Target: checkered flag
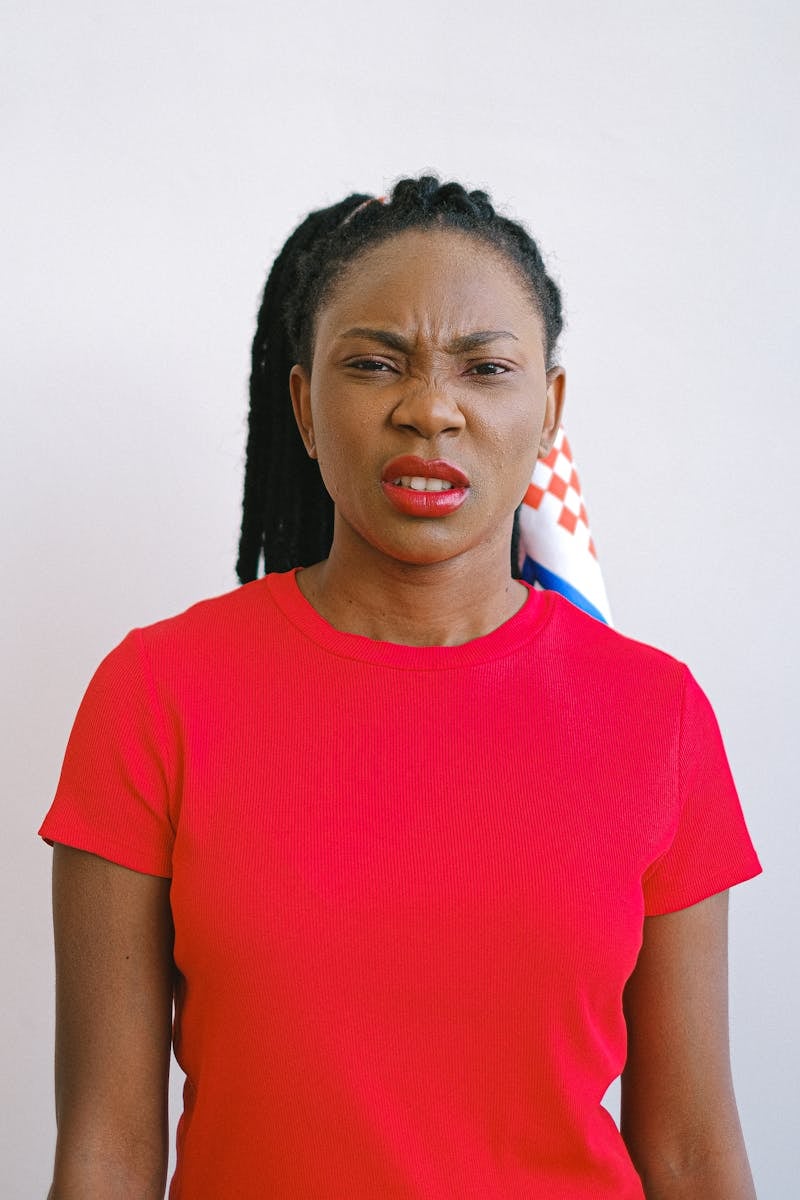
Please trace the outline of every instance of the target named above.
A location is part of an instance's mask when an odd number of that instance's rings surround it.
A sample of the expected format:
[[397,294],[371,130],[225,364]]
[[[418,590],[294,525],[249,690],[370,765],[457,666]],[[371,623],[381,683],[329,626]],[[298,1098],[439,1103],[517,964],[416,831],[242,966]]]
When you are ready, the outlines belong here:
[[585,611],[607,624],[611,624],[610,609],[576,469],[568,440],[562,427],[547,458],[538,460],[520,510],[520,569],[522,578],[539,588],[557,591]]

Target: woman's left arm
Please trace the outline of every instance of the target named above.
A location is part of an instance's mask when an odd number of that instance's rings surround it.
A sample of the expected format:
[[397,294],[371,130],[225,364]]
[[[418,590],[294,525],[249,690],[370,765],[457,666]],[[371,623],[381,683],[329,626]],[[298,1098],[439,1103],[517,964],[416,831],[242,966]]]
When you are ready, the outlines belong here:
[[727,941],[728,892],[723,892],[679,912],[645,918],[643,943],[637,964],[625,990],[624,1004],[628,1033],[628,1058],[622,1077],[621,1133],[642,1180],[647,1200],[755,1200],[755,1192],[734,1095],[729,1057]]

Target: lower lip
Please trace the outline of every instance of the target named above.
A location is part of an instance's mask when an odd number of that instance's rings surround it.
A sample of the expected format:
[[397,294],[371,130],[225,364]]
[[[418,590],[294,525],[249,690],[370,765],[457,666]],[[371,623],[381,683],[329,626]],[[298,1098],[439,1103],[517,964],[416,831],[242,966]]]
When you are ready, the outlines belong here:
[[418,491],[384,481],[381,485],[388,500],[398,511],[406,515],[417,517],[444,517],[456,511],[465,501],[468,488],[455,487],[448,490],[438,492]]

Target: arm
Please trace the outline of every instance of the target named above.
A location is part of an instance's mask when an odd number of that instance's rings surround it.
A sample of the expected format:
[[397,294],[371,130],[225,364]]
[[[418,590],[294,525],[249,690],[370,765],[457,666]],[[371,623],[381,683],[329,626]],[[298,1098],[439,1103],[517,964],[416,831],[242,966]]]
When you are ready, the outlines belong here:
[[756,1200],[737,1110],[729,1061],[727,974],[727,891],[678,912],[646,918],[642,950],[623,997],[630,1045],[622,1082],[621,1131],[634,1163],[641,1176],[648,1200]]
[[56,844],[53,862],[53,906],[56,962],[56,1028],[55,1085],[58,1132],[51,1200],[162,1200],[167,1166],[167,1090],[170,1054],[173,983],[172,928],[169,901],[170,880],[129,870],[88,853]]

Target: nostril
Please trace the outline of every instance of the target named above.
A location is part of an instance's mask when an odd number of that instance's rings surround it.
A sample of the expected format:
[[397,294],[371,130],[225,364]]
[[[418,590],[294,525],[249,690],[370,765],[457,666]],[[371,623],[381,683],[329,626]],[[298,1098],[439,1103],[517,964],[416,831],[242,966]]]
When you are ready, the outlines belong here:
[[417,389],[406,393],[398,403],[392,415],[393,422],[396,426],[412,429],[426,436],[448,430],[455,430],[463,427],[465,423],[464,415],[455,399],[446,392],[439,389]]

